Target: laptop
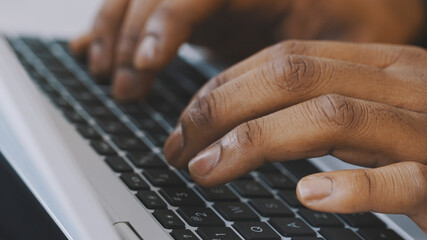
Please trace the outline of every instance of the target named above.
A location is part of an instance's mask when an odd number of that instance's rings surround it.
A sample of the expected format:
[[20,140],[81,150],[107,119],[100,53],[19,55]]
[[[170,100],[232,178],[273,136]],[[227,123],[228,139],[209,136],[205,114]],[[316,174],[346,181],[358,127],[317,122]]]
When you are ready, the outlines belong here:
[[116,101],[110,96],[110,86],[98,83],[88,71],[84,61],[74,58],[68,50],[66,41],[62,40],[8,35],[0,37],[0,150],[25,183],[58,226],[69,239],[171,239],[180,240],[207,239],[211,240],[258,239],[331,240],[354,239],[376,240],[415,239],[427,239],[426,235],[405,216],[370,213],[344,214],[323,213],[310,210],[301,205],[295,194],[295,185],[300,178],[316,172],[343,169],[353,167],[331,157],[267,164],[241,178],[227,184],[208,189],[199,186],[193,182],[187,170],[176,169],[168,165],[162,155],[162,146],[179,117],[180,113],[195,91],[205,83],[216,70],[212,65],[194,57],[191,49],[184,50],[158,77],[154,89],[145,102],[124,104]]

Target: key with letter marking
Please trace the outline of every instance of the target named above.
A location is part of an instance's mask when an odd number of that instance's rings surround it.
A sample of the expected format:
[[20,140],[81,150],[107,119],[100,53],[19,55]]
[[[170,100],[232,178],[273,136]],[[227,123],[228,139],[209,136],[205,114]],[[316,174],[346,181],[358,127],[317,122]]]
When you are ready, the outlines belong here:
[[280,239],[280,236],[271,229],[266,223],[262,222],[236,222],[233,226],[245,239],[252,240],[276,240]]

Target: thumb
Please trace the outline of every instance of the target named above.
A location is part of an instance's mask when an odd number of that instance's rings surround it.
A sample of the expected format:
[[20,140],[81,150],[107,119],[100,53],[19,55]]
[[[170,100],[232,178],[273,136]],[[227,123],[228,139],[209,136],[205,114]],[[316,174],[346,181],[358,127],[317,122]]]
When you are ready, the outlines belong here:
[[397,214],[406,214],[427,233],[427,166],[419,163],[411,162],[403,162],[374,169],[367,169],[349,170],[321,173],[308,176],[300,180],[297,186],[297,194],[299,199],[305,206],[319,211],[343,213],[351,213],[372,211],[384,213]]
[[154,12],[149,19],[145,27],[145,31],[143,37],[138,45],[134,60],[134,66],[140,70],[157,70],[163,67],[175,56],[180,45],[186,41],[189,37],[193,28],[221,7],[224,0],[178,0],[164,0]]

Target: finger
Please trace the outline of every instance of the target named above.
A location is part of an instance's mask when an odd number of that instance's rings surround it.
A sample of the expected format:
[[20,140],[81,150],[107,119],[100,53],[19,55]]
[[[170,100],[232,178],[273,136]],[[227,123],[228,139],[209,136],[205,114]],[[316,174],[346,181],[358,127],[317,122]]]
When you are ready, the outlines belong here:
[[112,71],[114,63],[114,49],[117,35],[127,8],[129,0],[106,0],[95,22],[93,30],[93,41],[90,46],[89,53],[89,68],[94,75],[100,77],[106,77],[110,75]]
[[113,95],[117,100],[124,101],[128,101],[137,100],[146,96],[149,91],[154,80],[153,74],[145,71],[139,71],[134,68],[132,62],[137,45],[139,39],[143,30],[144,25],[147,19],[153,10],[160,1],[150,0],[138,1],[140,0],[135,0],[130,2],[125,18],[122,25],[116,46],[115,53],[116,68],[115,70],[113,82]]
[[135,101],[144,97],[148,95],[153,85],[156,74],[155,72],[145,71],[144,70],[140,71],[136,70],[132,67],[126,67],[122,66],[115,71],[114,76],[114,85],[112,95],[119,101],[124,102]]
[[[224,183],[239,177],[267,162],[291,160],[322,156],[330,154],[350,163],[367,166],[381,166],[395,162],[404,161],[410,161],[426,163],[427,152],[423,146],[427,143],[427,131],[424,126],[427,121],[427,117],[423,114],[409,111],[382,104],[336,95],[325,95],[280,111],[261,118],[244,123],[232,130],[206,150],[198,154],[189,164],[189,168],[194,180],[203,185],[214,185]],[[370,158],[360,158],[367,155],[369,153]]]
[[121,65],[132,66],[132,62],[137,45],[138,41],[141,36],[145,22],[151,14],[154,9],[160,1],[154,0],[134,0],[129,3],[129,6],[122,24],[117,42],[116,53],[116,64],[120,66]]
[[[185,146],[181,154],[175,153],[173,147],[177,146],[173,139],[167,141],[164,150],[165,156],[171,164],[182,165],[200,151],[232,129],[242,123],[316,97],[331,93],[335,93],[352,97],[380,102],[399,107],[405,107],[412,110],[418,110],[427,109],[427,104],[420,104],[420,100],[426,95],[427,87],[421,88],[416,77],[413,81],[407,79],[403,80],[392,73],[370,66],[329,59],[292,55],[288,55],[254,69],[213,90],[202,97],[193,101],[181,116],[179,123],[183,132],[180,136],[174,133],[170,138],[179,138],[184,142],[178,146]],[[410,98],[401,96],[414,96]]]
[[[328,58],[367,65],[381,69],[387,69],[397,64],[406,62],[409,59],[403,54],[402,47],[380,44],[360,44],[326,41],[309,41],[289,40],[267,48],[245,60],[240,62],[219,74],[202,87],[198,92],[193,99],[200,98],[216,88],[235,78],[264,64],[287,55],[299,55],[317,57]],[[413,49],[410,51],[419,51],[419,49],[408,47],[403,50]]]
[[69,44],[69,48],[72,53],[77,56],[82,56],[86,55],[89,48],[89,46],[93,39],[93,35],[92,32],[89,32],[70,42]]
[[163,67],[175,56],[180,45],[188,39],[194,26],[204,20],[219,8],[225,1],[223,0],[207,0],[203,1],[195,0],[183,0],[179,1],[173,0],[165,0],[158,7],[148,21],[145,30],[143,39],[139,45],[134,61],[135,68],[143,70],[157,70]]
[[393,214],[405,214],[409,216],[427,233],[427,166],[419,163],[411,162],[403,162],[375,169],[370,169],[350,170],[320,173],[308,176],[300,180],[297,186],[297,194],[300,201],[306,206],[316,210],[325,212],[352,213],[372,211]]

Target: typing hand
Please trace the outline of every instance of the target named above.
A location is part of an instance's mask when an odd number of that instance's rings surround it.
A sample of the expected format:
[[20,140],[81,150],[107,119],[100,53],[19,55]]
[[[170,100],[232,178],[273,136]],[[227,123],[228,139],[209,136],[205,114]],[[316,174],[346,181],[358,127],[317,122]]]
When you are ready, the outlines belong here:
[[175,55],[180,45],[187,40],[208,47],[217,54],[229,60],[242,59],[267,46],[285,39],[328,39],[362,41],[377,41],[402,43],[413,40],[422,23],[422,8],[420,0],[380,0],[374,1],[366,0],[221,0],[106,0],[96,20],[92,32],[71,43],[71,49],[78,54],[88,53],[90,70],[96,77],[108,79],[113,74],[114,96],[120,100],[135,100],[145,96],[149,91],[157,71],[163,68]]
[[318,210],[346,213],[374,210],[379,212],[407,214],[427,232],[427,50],[419,48],[395,45],[360,44],[320,41],[286,41],[268,48],[228,69],[211,80],[198,92],[183,113],[177,126],[165,144],[164,153],[169,163],[177,167],[188,166],[194,180],[203,186],[212,186],[228,182],[241,176],[267,162],[282,161],[322,156],[330,154],[350,163],[375,168],[367,170],[353,170],[322,173],[306,177],[299,182],[297,190],[300,201],[308,207]]

